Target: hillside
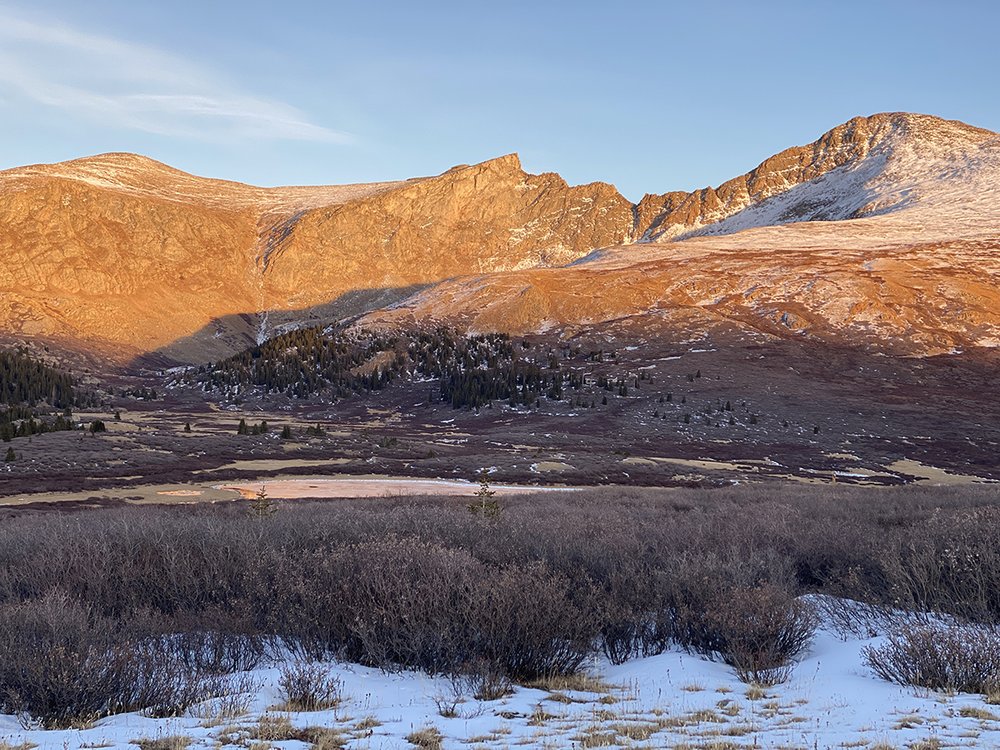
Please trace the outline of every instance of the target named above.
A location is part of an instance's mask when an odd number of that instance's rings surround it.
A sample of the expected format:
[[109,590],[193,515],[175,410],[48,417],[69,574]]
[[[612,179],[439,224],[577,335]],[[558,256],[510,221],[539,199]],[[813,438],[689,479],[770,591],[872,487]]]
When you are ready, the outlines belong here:
[[571,187],[555,174],[527,175],[515,155],[451,170],[437,177],[393,183],[331,187],[266,189],[190,176],[144,157],[110,154],[61,164],[21,168],[0,173],[0,248],[6,261],[0,269],[0,329],[7,337],[44,339],[63,347],[99,350],[118,363],[155,351],[182,362],[213,359],[264,339],[279,324],[348,316],[400,298],[417,286],[467,273],[562,264],[600,247],[630,240],[632,207],[608,184]]

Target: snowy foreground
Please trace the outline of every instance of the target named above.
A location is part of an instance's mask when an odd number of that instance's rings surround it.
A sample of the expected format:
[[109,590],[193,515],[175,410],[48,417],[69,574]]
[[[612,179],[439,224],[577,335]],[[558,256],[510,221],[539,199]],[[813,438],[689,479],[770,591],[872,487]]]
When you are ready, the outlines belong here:
[[[591,664],[588,691],[516,688],[514,694],[496,701],[479,701],[463,695],[452,718],[441,715],[456,699],[452,682],[416,673],[389,674],[350,664],[334,665],[343,685],[343,700],[336,709],[311,713],[288,713],[279,708],[278,669],[262,669],[252,674],[263,685],[242,716],[227,715],[226,706],[201,706],[192,716],[153,720],[137,713],[106,718],[89,729],[61,731],[24,731],[13,716],[0,716],[0,748],[36,745],[61,750],[142,746],[144,750],[170,750],[238,746],[249,748],[379,748],[434,747],[432,726],[443,736],[443,747],[528,747],[551,748],[592,747],[685,748],[889,748],[1000,747],[1000,707],[988,706],[979,695],[948,695],[894,686],[875,677],[862,662],[861,649],[876,640],[843,639],[823,630],[786,684],[760,691],[738,681],[729,667],[677,651],[616,666],[601,660]],[[299,731],[318,726],[328,731]]]

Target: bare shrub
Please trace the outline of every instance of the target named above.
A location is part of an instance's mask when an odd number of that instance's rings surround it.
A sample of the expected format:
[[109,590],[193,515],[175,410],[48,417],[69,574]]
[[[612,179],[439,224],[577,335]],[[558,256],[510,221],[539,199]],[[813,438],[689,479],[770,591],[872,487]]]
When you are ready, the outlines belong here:
[[[89,709],[76,696],[59,694],[51,700],[76,702],[72,721],[127,705],[174,713],[223,673],[255,666],[274,640],[314,660],[332,655],[385,668],[407,667],[449,675],[478,660],[519,681],[571,674],[598,647],[614,661],[660,652],[674,642],[703,653],[727,653],[751,672],[788,647],[762,646],[727,618],[733,592],[748,592],[744,607],[756,612],[767,603],[756,589],[774,587],[788,600],[772,602],[776,622],[796,622],[792,597],[808,592],[855,598],[876,614],[888,607],[949,612],[982,623],[1000,621],[1000,529],[995,489],[968,487],[886,489],[877,495],[851,488],[788,488],[769,486],[694,491],[617,488],[508,498],[501,516],[485,524],[452,500],[399,498],[290,505],[261,524],[236,505],[113,509],[88,512],[5,516],[0,527],[0,611],[23,620],[28,609],[61,591],[73,591],[76,625],[66,630],[54,613],[48,626],[62,634],[44,639],[41,625],[22,644],[0,632],[0,644],[18,665],[39,652],[77,674],[88,674],[90,689],[111,696]],[[169,690],[148,677],[127,679],[128,688],[109,692],[100,687],[118,658],[114,680],[154,654],[166,660]],[[30,670],[0,684],[0,702],[26,703],[24,680],[42,678]],[[758,612],[752,619],[762,638],[782,641],[782,628]],[[49,653],[52,643],[63,643],[65,652]]]
[[690,648],[708,655],[716,653],[728,664],[733,665],[741,681],[763,685],[773,685],[787,680],[792,661],[806,649],[811,641],[817,625],[816,615],[812,607],[772,584],[757,587],[731,590],[711,604],[704,612],[686,612],[686,631],[690,638]]
[[304,660],[296,660],[281,666],[280,671],[279,684],[284,700],[284,706],[286,710],[307,712],[323,710],[337,706],[341,702],[342,682],[333,672],[331,667],[322,663]]
[[84,725],[112,713],[143,709],[155,716],[177,715],[190,706],[227,690],[225,677],[204,674],[188,668],[178,657],[172,644],[161,638],[149,637],[97,614],[89,607],[55,592],[38,600],[0,607],[0,709],[18,715],[25,726],[37,724],[48,729]]
[[493,670],[518,680],[530,680],[545,676],[575,674],[593,649],[599,625],[595,612],[597,606],[588,588],[579,583],[574,586],[569,579],[542,564],[512,566],[496,572],[486,570],[472,611],[473,634],[466,658],[478,658],[493,666]]
[[249,674],[228,675],[217,683],[217,694],[191,706],[187,713],[204,721],[204,723],[216,725],[244,716],[249,712],[251,704],[263,685],[263,681]]
[[[169,622],[176,632],[171,634],[178,652],[188,667],[201,672],[220,674],[251,671],[259,667],[268,650],[267,639],[259,634],[233,631],[225,626],[229,618],[220,616],[212,618],[218,625],[216,630],[205,630],[200,622],[188,629],[183,622]],[[207,620],[211,613],[205,613]]]
[[996,629],[970,625],[932,623],[915,625],[907,624],[890,633],[885,644],[876,647],[868,646],[863,653],[864,659],[877,675],[888,681],[936,690],[989,694],[996,692],[1000,684],[1000,634]]
[[111,623],[94,618],[88,609],[54,593],[37,602],[8,606],[0,610],[0,708],[2,712],[16,714],[26,727],[36,723],[45,728],[61,728],[88,724],[128,703],[135,676],[132,656],[128,652],[129,643],[121,643]]
[[501,699],[513,693],[513,684],[509,676],[490,662],[484,660],[480,660],[463,666],[460,673],[453,678],[453,681],[462,687],[458,692],[469,692],[479,701],[492,701]]

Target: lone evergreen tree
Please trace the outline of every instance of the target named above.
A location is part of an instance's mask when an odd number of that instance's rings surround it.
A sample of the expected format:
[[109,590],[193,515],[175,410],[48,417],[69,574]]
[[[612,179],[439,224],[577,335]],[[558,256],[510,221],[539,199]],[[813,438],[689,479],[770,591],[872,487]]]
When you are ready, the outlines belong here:
[[478,475],[479,487],[474,494],[476,499],[468,505],[469,511],[475,514],[478,514],[487,519],[494,519],[498,517],[501,511],[501,507],[499,503],[495,498],[496,492],[490,488],[488,469],[483,468]]
[[249,434],[249,432],[246,421],[245,419],[241,418],[237,430],[237,435],[245,435]]
[[266,492],[266,487],[262,484],[250,504],[249,515],[254,518],[263,519],[274,515],[278,510],[277,506],[272,499],[270,499]]
[[5,462],[10,463],[16,460],[17,457],[15,452],[12,447],[8,447],[5,457]]
[[190,422],[186,422],[184,428],[184,432],[187,433],[191,433],[192,431]]

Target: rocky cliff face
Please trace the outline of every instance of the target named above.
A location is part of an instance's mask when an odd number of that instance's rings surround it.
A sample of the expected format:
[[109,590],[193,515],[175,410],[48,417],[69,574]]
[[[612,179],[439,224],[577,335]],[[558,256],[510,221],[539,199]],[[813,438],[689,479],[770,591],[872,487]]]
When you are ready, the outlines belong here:
[[266,286],[269,306],[275,308],[285,303],[300,308],[326,303],[335,296],[354,291],[405,288],[461,274],[494,272],[564,265],[585,255],[595,248],[630,242],[633,228],[632,206],[611,186],[602,182],[571,188],[556,174],[527,175],[515,155],[511,155],[473,166],[456,168],[440,176],[386,191],[370,198],[315,210],[293,218],[287,227],[287,238],[274,243],[267,253]]

